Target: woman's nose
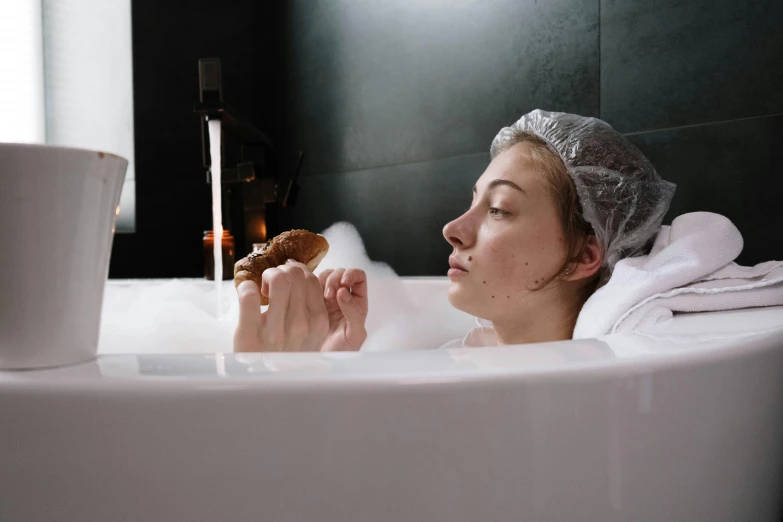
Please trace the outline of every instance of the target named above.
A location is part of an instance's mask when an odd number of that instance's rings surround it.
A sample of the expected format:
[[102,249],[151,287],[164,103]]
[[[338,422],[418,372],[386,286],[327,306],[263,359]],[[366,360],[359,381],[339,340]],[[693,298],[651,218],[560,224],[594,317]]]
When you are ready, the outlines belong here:
[[467,218],[467,214],[463,214],[463,215],[445,225],[443,229],[443,234],[448,243],[455,247],[459,246],[464,248],[469,246],[472,242],[472,235],[469,229],[469,223]]

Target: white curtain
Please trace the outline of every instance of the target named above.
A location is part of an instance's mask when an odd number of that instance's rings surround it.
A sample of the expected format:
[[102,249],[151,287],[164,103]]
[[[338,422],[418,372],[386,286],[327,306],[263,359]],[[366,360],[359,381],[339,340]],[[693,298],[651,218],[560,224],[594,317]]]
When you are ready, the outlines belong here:
[[41,13],[41,0],[0,0],[0,142],[27,143],[45,143],[44,110],[44,91]]
[[135,228],[135,187],[131,31],[131,0],[0,0],[0,142],[44,143],[100,150],[117,154],[130,160],[120,204],[117,232],[133,232]]
[[117,232],[129,232],[135,230],[135,187],[131,31],[131,0],[42,0],[43,20],[44,79],[46,108],[46,143],[102,150],[122,156],[130,160],[120,204]]

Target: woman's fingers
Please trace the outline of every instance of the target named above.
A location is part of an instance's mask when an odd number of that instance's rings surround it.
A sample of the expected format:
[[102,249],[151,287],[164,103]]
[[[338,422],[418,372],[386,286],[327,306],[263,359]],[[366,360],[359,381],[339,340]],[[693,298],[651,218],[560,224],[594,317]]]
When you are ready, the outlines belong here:
[[234,351],[239,352],[257,351],[258,347],[258,339],[259,327],[261,324],[260,305],[260,296],[258,286],[252,281],[243,281],[237,288],[239,304],[239,318],[236,330],[234,336]]
[[368,311],[368,299],[367,278],[364,270],[354,269],[347,269],[342,277],[340,284],[344,291],[341,290],[338,294],[338,299],[341,309],[345,306],[344,314],[349,322],[364,324]]
[[266,294],[269,298],[269,307],[264,314],[263,337],[262,342],[268,346],[265,350],[274,351],[284,350],[286,317],[291,293],[292,282],[291,275],[277,267],[265,270],[262,275],[262,291],[266,288]]
[[306,340],[302,347],[302,350],[309,351],[318,351],[329,331],[329,322],[322,287],[318,277],[317,277],[304,265],[298,263],[305,275],[305,279],[304,284],[305,288],[308,329],[308,335]]
[[295,263],[290,262],[279,268],[290,275],[291,285],[290,295],[286,317],[286,324],[285,328],[286,336],[286,351],[300,351],[309,336],[309,330],[306,295],[305,276],[306,267],[299,266]]
[[336,269],[331,272],[327,278],[325,291],[324,298],[332,302],[336,301],[337,292],[340,287],[340,282],[346,270],[344,269]]
[[316,276],[308,270],[305,276],[305,282],[307,290],[307,309],[310,314],[315,314],[326,313],[324,300],[323,296],[324,292],[322,284],[318,277]]
[[341,286],[351,289],[351,294],[356,297],[367,298],[367,277],[365,271],[358,269],[347,269],[343,275],[340,282]]
[[355,269],[349,269],[344,274],[341,281],[342,286],[337,294],[339,306],[346,320],[346,339],[353,349],[358,349],[364,341],[366,337],[365,323],[368,312],[367,284],[365,271]]
[[261,301],[258,287],[256,283],[249,280],[247,280],[240,283],[237,289],[239,305],[239,317],[238,326],[244,328],[257,328],[260,324],[260,311]]
[[[334,349],[358,349],[366,337],[365,322],[368,310],[367,301],[367,279],[364,271],[356,269],[325,270],[317,277],[302,263],[291,261],[283,265],[264,271],[260,290],[251,282],[243,283],[238,289],[240,300],[240,319],[235,338],[235,351],[242,351],[245,345],[251,346],[246,350],[278,351],[318,351],[329,334],[333,314],[340,314],[348,347],[343,343]],[[260,295],[268,296],[270,304],[268,310],[260,315]]]
[[332,269],[327,269],[318,274],[318,278],[321,288],[322,296],[323,294],[325,298],[326,283],[328,278],[334,270]]

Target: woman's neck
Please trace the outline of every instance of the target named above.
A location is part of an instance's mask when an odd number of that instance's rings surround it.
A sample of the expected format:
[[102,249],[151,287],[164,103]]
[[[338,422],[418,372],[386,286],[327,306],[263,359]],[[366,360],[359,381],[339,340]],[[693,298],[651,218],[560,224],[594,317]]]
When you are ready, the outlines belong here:
[[501,318],[492,322],[501,345],[522,344],[540,342],[546,342],[571,339],[578,315],[581,308],[581,303],[573,303],[561,295],[551,295],[549,299],[537,300],[529,310],[521,311],[507,318]]

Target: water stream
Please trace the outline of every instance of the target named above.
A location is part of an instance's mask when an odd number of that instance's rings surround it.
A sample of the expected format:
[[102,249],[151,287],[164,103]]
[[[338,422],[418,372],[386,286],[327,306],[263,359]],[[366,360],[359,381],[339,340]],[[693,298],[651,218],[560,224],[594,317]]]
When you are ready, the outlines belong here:
[[221,293],[223,269],[222,256],[223,234],[222,220],[221,181],[221,123],[220,119],[208,120],[209,141],[210,147],[212,198],[213,243],[214,273],[217,306],[217,317],[221,317]]

